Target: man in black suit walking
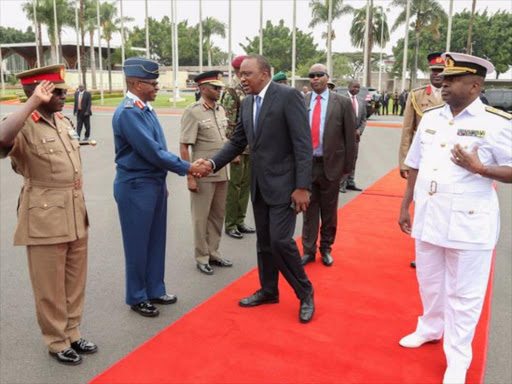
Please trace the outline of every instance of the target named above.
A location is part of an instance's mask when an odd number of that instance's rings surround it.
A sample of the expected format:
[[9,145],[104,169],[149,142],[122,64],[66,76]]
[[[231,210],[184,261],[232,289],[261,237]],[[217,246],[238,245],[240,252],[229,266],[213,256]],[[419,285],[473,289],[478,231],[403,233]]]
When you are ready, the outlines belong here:
[[89,140],[90,134],[90,116],[92,115],[91,108],[92,100],[91,93],[85,90],[84,85],[80,84],[78,91],[75,92],[74,110],[74,114],[77,118],[77,133],[81,138],[81,132],[83,124],[85,124],[85,140]]
[[278,279],[280,271],[294,290],[300,301],[299,320],[305,324],[312,319],[315,310],[312,285],[307,276],[302,265],[298,248],[293,238],[296,221],[296,214],[308,210],[312,176],[312,145],[308,117],[303,98],[297,90],[271,82],[271,68],[267,59],[259,55],[250,55],[242,63],[240,72],[242,85],[247,95],[242,102],[239,121],[229,141],[210,161],[212,169],[216,172],[242,153],[249,144],[252,158],[251,181],[251,193],[257,232],[257,248],[259,275],[261,288],[252,295],[239,301],[239,306],[248,307],[279,302]]

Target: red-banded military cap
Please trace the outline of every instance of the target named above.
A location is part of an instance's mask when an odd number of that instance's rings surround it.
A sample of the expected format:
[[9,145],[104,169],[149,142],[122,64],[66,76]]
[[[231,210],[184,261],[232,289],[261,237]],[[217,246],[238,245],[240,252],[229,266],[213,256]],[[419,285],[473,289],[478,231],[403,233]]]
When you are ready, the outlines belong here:
[[224,84],[221,79],[222,79],[222,71],[214,70],[215,71],[210,71],[197,75],[194,79],[195,82],[199,85],[206,84],[210,84],[214,86],[224,87]]
[[486,74],[494,72],[494,67],[492,63],[482,58],[470,55],[459,53],[447,52],[442,55],[445,61],[445,70],[440,74],[444,76],[465,75],[473,74],[485,78]]
[[444,59],[442,57],[442,52],[433,52],[429,54],[428,53],[427,57],[429,68],[434,69],[444,69],[445,65]]
[[241,55],[239,56],[238,56],[234,59],[233,59],[231,64],[233,68],[238,69],[240,69],[242,61],[248,57],[245,55]]
[[20,80],[22,85],[38,84],[43,81],[47,80],[53,83],[57,89],[69,89],[70,87],[65,82],[65,64],[57,64],[55,65],[47,66],[34,69],[18,73],[16,76]]

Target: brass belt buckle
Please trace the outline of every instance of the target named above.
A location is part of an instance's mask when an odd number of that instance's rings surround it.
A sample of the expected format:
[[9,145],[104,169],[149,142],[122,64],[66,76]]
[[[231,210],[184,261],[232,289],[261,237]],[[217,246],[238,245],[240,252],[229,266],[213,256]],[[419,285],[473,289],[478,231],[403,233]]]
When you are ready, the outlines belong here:
[[435,181],[431,181],[430,185],[430,189],[429,194],[430,196],[434,195],[437,191],[437,182]]

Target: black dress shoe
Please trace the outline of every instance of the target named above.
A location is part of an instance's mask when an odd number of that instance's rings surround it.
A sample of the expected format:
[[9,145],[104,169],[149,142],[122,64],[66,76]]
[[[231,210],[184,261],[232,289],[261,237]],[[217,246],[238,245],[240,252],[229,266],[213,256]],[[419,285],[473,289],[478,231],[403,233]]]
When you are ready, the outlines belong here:
[[332,257],[330,252],[321,252],[322,263],[326,266],[332,266],[334,261]]
[[238,229],[227,229],[225,232],[227,235],[233,238],[238,239],[242,239],[243,237],[243,236],[239,231]]
[[339,192],[342,193],[346,193],[346,188],[344,184],[341,184],[340,187]]
[[232,267],[233,265],[234,264],[230,261],[226,259],[222,259],[210,259],[210,264],[220,267]]
[[416,264],[415,261],[413,261],[410,263],[410,267],[412,268],[416,268]]
[[358,191],[362,191],[362,189],[358,188],[355,184],[351,183],[349,184],[347,184],[346,187],[347,190]]
[[201,272],[208,275],[213,275],[214,272],[212,268],[209,264],[197,264],[197,267],[200,271]]
[[176,295],[170,294],[165,294],[165,295],[155,298],[149,299],[149,302],[153,304],[159,304],[166,305],[176,303],[177,301],[178,300]]
[[244,224],[242,224],[237,227],[239,232],[243,234],[251,234],[256,232],[256,230]]
[[307,264],[315,261],[315,255],[313,254],[304,254],[304,255],[301,260],[301,263],[303,266]]
[[71,343],[71,348],[76,352],[80,354],[90,354],[94,353],[98,351],[98,349],[97,345],[93,343],[82,338],[80,338],[80,339],[76,341]]
[[271,304],[279,302],[279,295],[271,295],[262,290],[257,290],[254,294],[239,301],[239,305],[243,307],[251,307],[258,306],[264,304]]
[[132,304],[131,309],[143,316],[148,317],[155,317],[159,315],[159,312],[157,308],[152,305],[149,301],[145,301],[133,306]]
[[77,365],[81,363],[82,362],[82,358],[81,357],[75,350],[71,348],[68,348],[64,350],[59,352],[53,352],[49,351],[50,356],[51,356],[56,359],[59,363],[69,365]]
[[315,311],[314,298],[314,293],[312,293],[300,301],[300,304],[299,319],[301,323],[306,323],[310,322],[312,318]]

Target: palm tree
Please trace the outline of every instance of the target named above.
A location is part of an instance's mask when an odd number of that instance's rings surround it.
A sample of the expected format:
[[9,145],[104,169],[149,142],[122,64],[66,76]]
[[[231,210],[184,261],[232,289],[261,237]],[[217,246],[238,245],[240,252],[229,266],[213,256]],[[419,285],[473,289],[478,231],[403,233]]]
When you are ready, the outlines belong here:
[[[421,30],[429,30],[433,35],[435,39],[439,39],[439,25],[447,19],[446,13],[437,0],[412,0],[411,5],[410,14],[415,35],[414,58],[414,62],[413,69],[411,73],[411,87],[415,86],[417,76],[419,43]],[[400,25],[404,24],[406,20],[406,12],[407,0],[393,0],[392,5],[402,7],[403,11],[398,16],[392,28],[392,32],[397,29]],[[406,52],[408,47],[403,47]]]
[[[103,37],[107,43],[107,62],[109,85],[109,91],[112,92],[112,77],[111,72],[112,68],[110,48],[110,43],[113,37],[116,33],[120,32],[120,27],[121,19],[117,17],[118,11],[117,7],[115,2],[110,3],[106,2],[101,4],[100,11],[100,23],[102,27],[103,33]],[[133,18],[124,16],[123,18],[123,22],[129,22],[133,21]],[[125,34],[129,32],[125,25]]]
[[[389,32],[386,15],[382,7],[373,7],[373,0],[371,0],[370,9],[370,27],[368,35],[369,42],[368,45],[368,52],[364,52],[365,43],[366,15],[366,7],[354,10],[354,16],[350,30],[351,42],[353,46],[363,49],[363,56],[367,55],[369,64],[371,61],[373,45],[384,46],[389,40]],[[367,86],[371,86],[371,71],[368,69],[366,81]],[[382,43],[380,40],[381,33],[382,31]]]
[[[55,64],[57,49],[60,49],[60,57],[62,60],[62,52],[61,35],[63,27],[68,26],[73,27],[75,22],[74,17],[74,11],[71,4],[66,0],[56,0],[57,14],[57,30],[58,36],[55,37],[53,0],[38,0],[36,7],[37,16],[39,28],[41,24],[47,26],[48,37],[51,44],[52,60]],[[23,9],[29,19],[33,21],[34,15],[33,2],[30,0],[23,4]]]
[[[312,28],[316,27],[318,25],[328,23],[329,5],[329,0],[311,0],[309,4],[312,13],[310,22],[309,27]],[[342,0],[333,0],[332,9],[332,19],[333,21],[345,14],[351,13],[353,11],[353,7],[349,5],[344,5]],[[322,35],[327,41],[328,33],[327,32]],[[335,38],[333,29],[331,37],[332,41]],[[327,30],[328,32],[328,25]]]
[[211,36],[218,35],[225,39],[226,33],[226,25],[218,20],[212,17],[207,17],[203,22],[203,35],[204,43],[207,49],[208,57],[208,68],[211,69],[212,63],[212,49]]

